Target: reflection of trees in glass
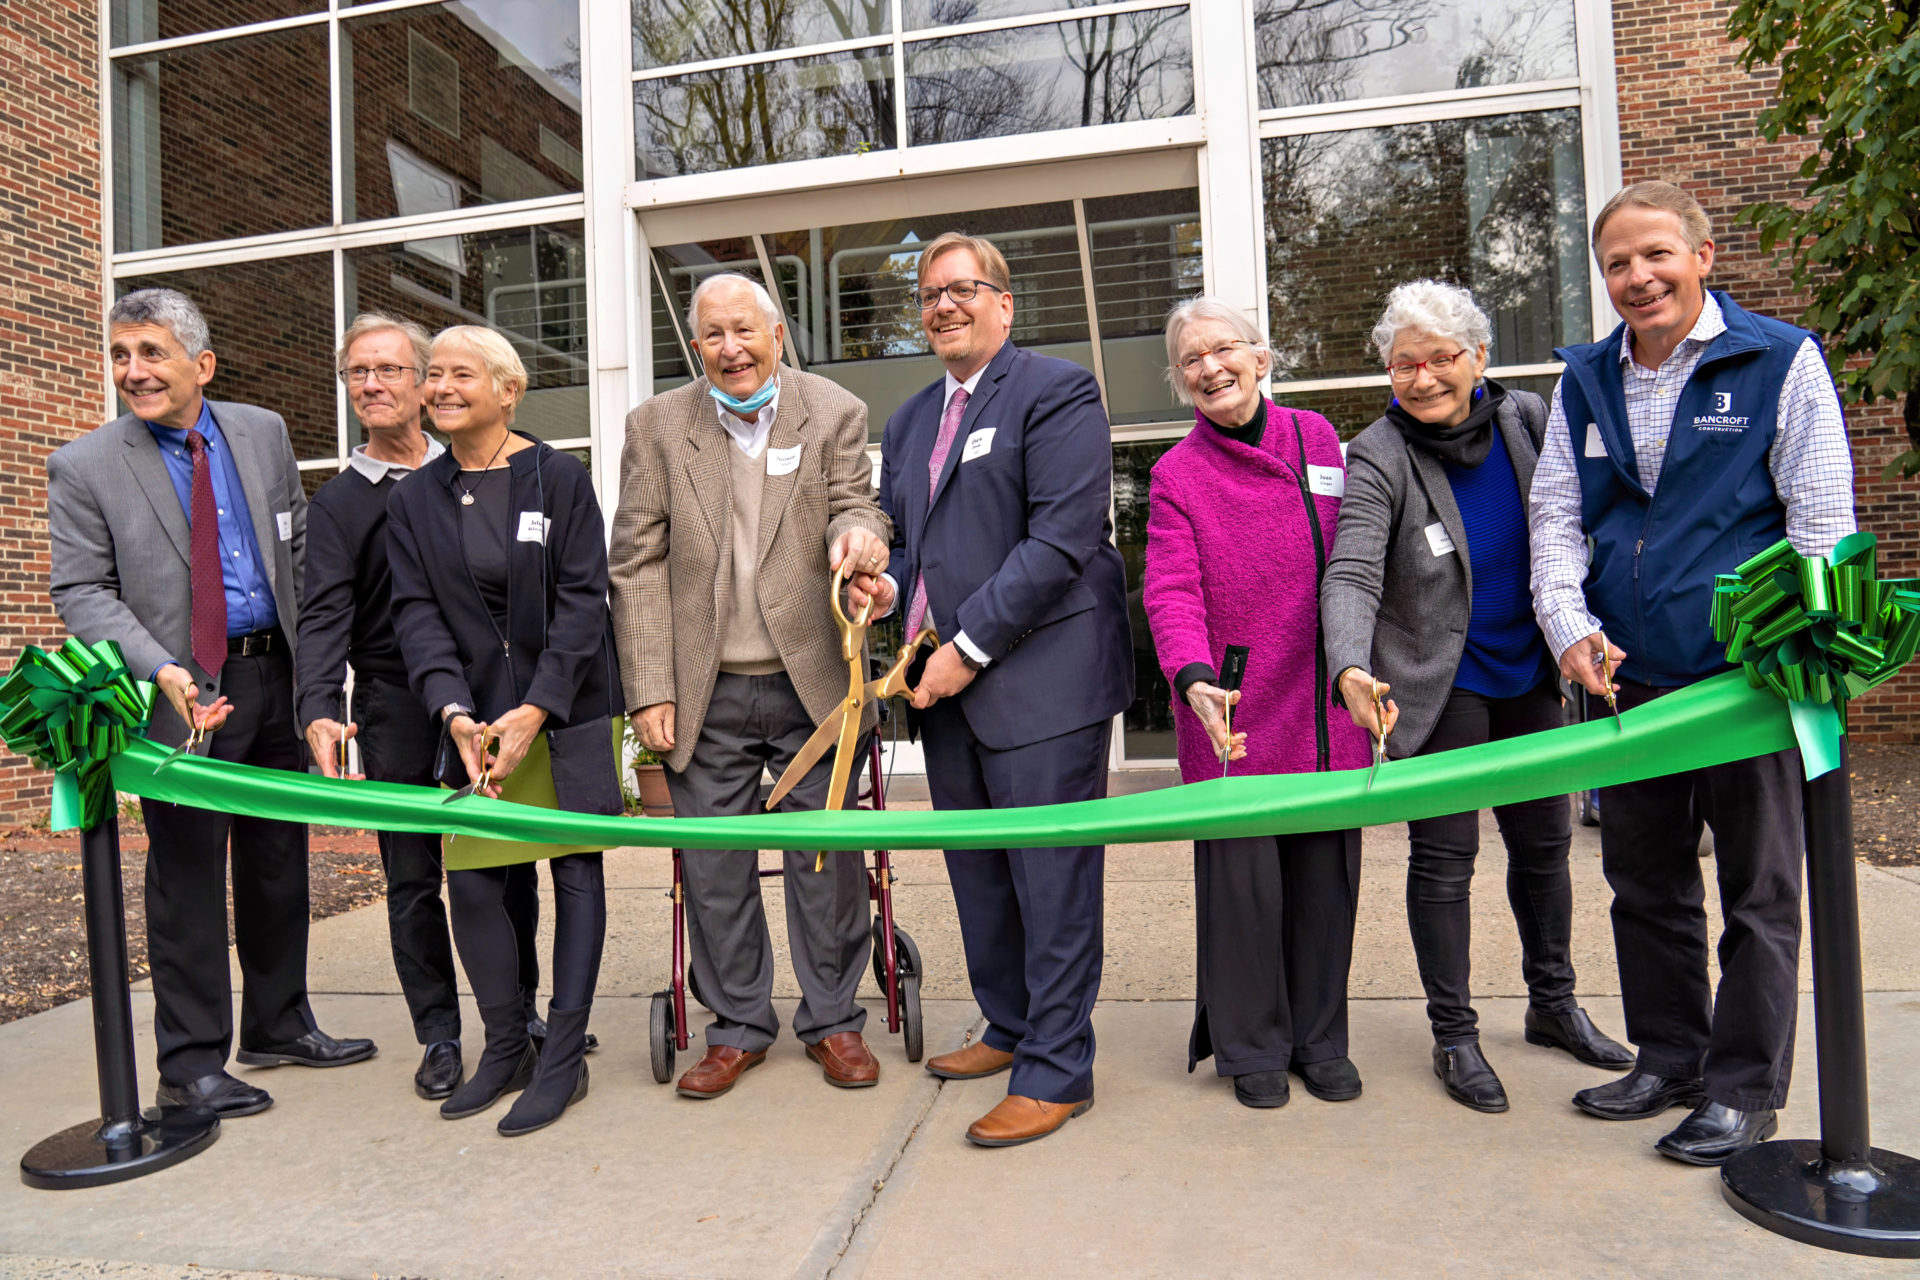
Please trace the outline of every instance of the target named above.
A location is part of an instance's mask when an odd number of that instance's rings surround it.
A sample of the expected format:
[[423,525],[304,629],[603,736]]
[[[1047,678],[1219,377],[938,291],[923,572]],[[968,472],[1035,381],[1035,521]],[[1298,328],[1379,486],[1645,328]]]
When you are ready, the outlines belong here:
[[[910,140],[916,145],[1189,114],[1194,104],[1188,11],[1170,9],[1090,17],[1056,25],[1012,29],[908,45]],[[934,5],[935,21],[962,21],[971,0]]]
[[1463,0],[1257,0],[1255,11],[1256,70],[1263,106],[1276,107],[1521,82],[1574,74],[1574,32],[1571,0],[1543,4],[1530,0],[1507,0],[1475,15],[1467,28]]
[[677,65],[885,34],[890,28],[890,0],[632,0],[631,21],[635,69]]
[[1277,374],[1282,377],[1374,372],[1378,361],[1366,337],[1388,290],[1404,280],[1429,276],[1469,286],[1496,323],[1496,361],[1518,363],[1549,359],[1552,346],[1585,329],[1584,197],[1580,181],[1577,113],[1561,111],[1413,124],[1391,128],[1269,140],[1263,147],[1267,208],[1270,313]]

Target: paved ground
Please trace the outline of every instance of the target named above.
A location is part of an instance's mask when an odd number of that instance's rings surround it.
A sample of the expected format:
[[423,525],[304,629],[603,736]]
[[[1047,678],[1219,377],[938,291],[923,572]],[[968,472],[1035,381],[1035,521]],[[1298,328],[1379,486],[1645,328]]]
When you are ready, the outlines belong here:
[[[943,1085],[905,1063],[876,1015],[869,1028],[884,1074],[874,1091],[830,1090],[790,1038],[728,1098],[694,1104],[653,1083],[645,1065],[646,995],[665,983],[667,951],[666,855],[640,849],[611,855],[610,928],[590,1097],[552,1129],[518,1141],[498,1138],[488,1117],[444,1123],[408,1087],[416,1056],[387,956],[383,913],[365,909],[315,926],[312,966],[316,1011],[331,1031],[375,1036],[385,1049],[372,1063],[336,1072],[252,1072],[279,1100],[267,1114],[230,1123],[215,1147],[182,1167],[117,1188],[54,1194],[0,1182],[0,1275],[28,1277],[416,1276],[425,1277],[903,1277],[1001,1271],[1068,1276],[1232,1276],[1277,1274],[1912,1275],[1912,1266],[1808,1250],[1751,1227],[1721,1203],[1715,1173],[1678,1166],[1651,1153],[1661,1123],[1606,1125],[1573,1112],[1566,1096],[1605,1076],[1521,1041],[1517,944],[1501,886],[1504,862],[1490,831],[1476,906],[1476,980],[1485,1046],[1515,1102],[1506,1116],[1480,1116],[1448,1102],[1433,1079],[1402,905],[1404,833],[1393,827],[1369,833],[1354,981],[1353,1054],[1368,1083],[1361,1101],[1325,1105],[1298,1091],[1287,1109],[1257,1113],[1234,1105],[1224,1080],[1184,1071],[1191,988],[1192,916],[1188,851],[1172,845],[1117,848],[1108,861],[1108,968],[1099,1011],[1098,1106],[1049,1141],[999,1153],[972,1148],[961,1135],[1004,1086],[992,1081]],[[1920,1104],[1907,1091],[1920,1050],[1920,871],[1861,869],[1877,1142],[1920,1154]],[[89,1009],[83,1001],[0,1028],[0,1151],[17,1151],[93,1111]],[[928,1053],[954,1046],[976,1025],[939,858],[905,855],[895,905],[928,967]],[[1621,1030],[1595,838],[1576,836],[1576,955],[1584,998],[1604,1028]],[[1782,1133],[1816,1132],[1811,1002],[1804,999],[1796,1087]],[[151,1092],[150,997],[135,1000],[140,1060]]]

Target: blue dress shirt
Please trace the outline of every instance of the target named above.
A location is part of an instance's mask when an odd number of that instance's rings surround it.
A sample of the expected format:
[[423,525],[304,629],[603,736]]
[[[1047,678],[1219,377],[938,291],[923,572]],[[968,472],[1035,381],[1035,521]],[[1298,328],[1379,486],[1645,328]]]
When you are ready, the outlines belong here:
[[[196,427],[207,442],[211,479],[216,505],[229,638],[277,626],[278,614],[263,556],[255,535],[250,511],[233,457],[208,404],[204,403]],[[148,426],[159,444],[170,478],[191,527],[192,455],[187,445],[186,431],[149,422]]]

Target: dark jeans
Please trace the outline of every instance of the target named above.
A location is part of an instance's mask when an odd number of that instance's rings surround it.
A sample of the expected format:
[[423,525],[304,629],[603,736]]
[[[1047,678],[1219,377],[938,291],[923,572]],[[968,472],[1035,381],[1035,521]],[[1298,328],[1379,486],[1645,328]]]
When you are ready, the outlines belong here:
[[[236,953],[243,980],[239,1035],[242,1048],[260,1048],[297,1039],[315,1027],[307,997],[306,970],[309,919],[307,826],[148,799],[141,803],[150,840],[145,889],[149,953],[155,997],[155,1027],[160,1078],[183,1085],[224,1068],[233,1040],[233,1012],[227,948],[227,871],[231,838],[233,921]],[[220,692],[234,707],[224,727],[208,738],[210,758],[291,771],[304,771],[305,755],[293,711],[291,655],[283,644],[264,656],[227,658]],[[177,714],[160,699],[155,716]]]
[[1219,1076],[1233,1076],[1343,1058],[1348,1055],[1348,982],[1353,946],[1361,861],[1360,831],[1350,830],[1194,842],[1197,941],[1196,1014],[1189,1045],[1189,1070],[1211,1054]]
[[[1477,1019],[1470,997],[1471,888],[1479,840],[1479,813],[1475,811],[1409,822],[1410,853],[1407,886],[1408,918],[1434,1036],[1443,1045],[1478,1043]],[[1568,858],[1572,833],[1567,798],[1555,796],[1493,809],[1507,852],[1507,893],[1522,944],[1522,969],[1532,1006],[1544,1012],[1565,1013],[1575,1008],[1575,974],[1570,957],[1572,897]],[[1496,699],[1456,687],[1451,692],[1433,732],[1417,754],[1426,755],[1557,728],[1565,722],[1555,681],[1545,680],[1532,691],[1514,698]]]
[[[1600,789],[1603,869],[1615,894],[1612,917],[1628,1037],[1638,1047],[1640,1068],[1667,1077],[1703,1076],[1708,1098],[1736,1109],[1757,1110],[1784,1105],[1789,1087],[1797,1010],[1802,866],[1802,765],[1796,748],[1695,771]],[[1717,997],[1709,985],[1704,886],[1695,814],[1714,832],[1714,858],[1724,925],[1717,949],[1721,975]],[[1668,691],[1620,680],[1620,709],[1643,705]],[[1603,700],[1589,700],[1589,718],[1611,716]]]

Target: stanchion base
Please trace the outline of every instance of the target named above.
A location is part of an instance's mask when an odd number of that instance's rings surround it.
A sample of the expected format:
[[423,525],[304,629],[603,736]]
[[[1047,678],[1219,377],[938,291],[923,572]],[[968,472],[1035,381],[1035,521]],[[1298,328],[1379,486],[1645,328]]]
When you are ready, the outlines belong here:
[[148,1109],[140,1119],[105,1137],[101,1120],[83,1122],[43,1140],[21,1158],[21,1180],[30,1187],[55,1190],[102,1186],[136,1178],[182,1162],[209,1146],[219,1134],[219,1118],[204,1109],[178,1106],[161,1106]]
[[1801,1139],[1763,1142],[1737,1155],[1722,1168],[1722,1189],[1725,1200],[1749,1221],[1802,1243],[1849,1253],[1892,1258],[1920,1258],[1920,1159],[1874,1147],[1868,1164],[1835,1165],[1824,1158],[1819,1140]]

